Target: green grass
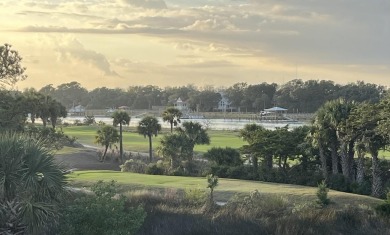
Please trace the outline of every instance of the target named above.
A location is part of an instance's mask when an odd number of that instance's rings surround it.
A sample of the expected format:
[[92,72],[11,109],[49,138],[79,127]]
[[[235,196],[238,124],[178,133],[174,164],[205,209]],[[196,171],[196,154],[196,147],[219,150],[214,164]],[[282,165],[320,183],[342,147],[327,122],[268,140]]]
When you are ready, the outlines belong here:
[[79,148],[64,146],[64,147],[59,150],[58,150],[54,152],[56,156],[57,155],[63,155],[68,154],[77,153],[81,151],[83,151]]
[[[198,177],[190,177],[168,176],[139,174],[126,172],[106,171],[77,171],[70,174],[68,178],[72,184],[79,186],[88,186],[99,180],[115,180],[121,185],[128,189],[141,188],[175,188],[177,189],[196,188],[206,189],[206,179]],[[233,194],[246,194],[257,189],[261,193],[268,194],[272,194],[284,196],[298,201],[316,200],[315,195],[317,188],[304,186],[253,181],[226,179],[220,178],[218,186],[215,191],[216,200],[227,201]],[[382,201],[371,197],[353,194],[330,190],[329,195],[330,200],[337,205],[351,204],[358,205],[362,204],[371,206],[376,205]]]
[[390,151],[382,150],[381,152],[380,150],[378,155],[380,159],[390,160]]
[[[226,147],[239,148],[245,144],[245,141],[238,137],[238,132],[232,131],[208,131],[211,141],[210,145],[199,145],[195,147],[194,151],[203,153],[212,148],[213,147]],[[123,138],[124,149],[126,150],[138,152],[148,152],[148,139],[143,136],[136,133],[134,128],[124,127]],[[64,127],[63,130],[65,134],[76,137],[78,142],[89,145],[98,146],[98,145],[94,143],[96,133],[99,127],[95,126],[71,126],[69,127]],[[163,130],[158,136],[153,138],[153,148],[155,149],[159,146],[160,140],[162,136],[168,133],[168,130]]]

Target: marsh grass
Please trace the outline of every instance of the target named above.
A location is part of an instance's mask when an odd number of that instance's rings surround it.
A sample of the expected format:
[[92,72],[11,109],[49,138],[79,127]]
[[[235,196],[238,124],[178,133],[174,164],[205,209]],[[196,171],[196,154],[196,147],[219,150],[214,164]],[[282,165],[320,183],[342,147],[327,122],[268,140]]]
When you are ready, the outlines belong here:
[[186,197],[186,191],[167,189],[140,189],[127,191],[124,195],[128,198],[129,207],[142,204],[147,212],[147,216],[143,225],[138,234],[237,234],[279,234],[284,235],[309,234],[390,234],[389,220],[377,216],[371,208],[367,206],[328,207],[323,209],[316,204],[315,200],[302,203],[297,203],[287,197],[263,194],[257,190],[245,195],[234,195],[225,206],[216,206],[213,211],[204,211],[201,204]]

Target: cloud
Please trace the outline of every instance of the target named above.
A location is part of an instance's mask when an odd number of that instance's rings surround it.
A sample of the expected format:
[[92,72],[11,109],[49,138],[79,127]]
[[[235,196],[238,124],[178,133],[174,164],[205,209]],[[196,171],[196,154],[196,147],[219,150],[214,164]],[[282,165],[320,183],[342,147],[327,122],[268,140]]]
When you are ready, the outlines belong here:
[[77,63],[80,61],[89,64],[89,65],[98,69],[104,73],[104,75],[113,76],[120,76],[116,72],[111,69],[110,64],[107,59],[103,54],[90,50],[85,49],[83,45],[76,39],[71,39],[60,42],[56,50],[58,53],[58,59],[61,61],[65,61]]
[[185,63],[179,64],[171,65],[168,67],[177,68],[193,68],[212,69],[216,69],[226,67],[233,67],[238,66],[229,61],[223,60],[211,60],[207,61],[201,60],[200,61],[196,61],[184,64]]
[[155,9],[166,9],[167,7],[166,3],[162,0],[119,0],[119,2],[123,4],[127,4],[136,7],[146,8]]
[[[12,35],[13,31],[22,32],[13,35],[22,35],[28,38],[31,32],[46,35],[71,35],[78,38],[83,45],[60,43],[63,57],[69,60],[86,62],[92,67],[109,74],[114,71],[122,75],[126,69],[111,61],[118,57],[125,57],[123,51],[109,51],[121,46],[100,46],[99,41],[109,42],[114,41],[125,48],[132,48],[128,59],[133,62],[127,67],[134,72],[149,74],[158,73],[177,74],[166,70],[186,72],[191,68],[206,68],[208,78],[212,77],[211,68],[217,68],[215,74],[221,73],[230,66],[229,62],[248,68],[253,66],[252,77],[258,77],[258,70],[277,64],[278,68],[272,70],[295,71],[295,66],[327,69],[332,73],[332,67],[339,72],[351,64],[376,74],[373,68],[390,65],[390,48],[387,43],[390,39],[390,1],[386,0],[371,1],[361,0],[336,0],[331,3],[327,1],[299,0],[282,1],[278,0],[198,0],[194,1],[178,0],[74,0],[32,1],[28,0],[14,1],[10,0],[0,8],[1,33]],[[92,46],[81,38],[96,38],[96,42]],[[135,48],[133,39],[143,41],[144,45],[138,44],[141,49]],[[233,66],[229,73],[242,70]],[[152,60],[155,64],[134,61]],[[72,47],[77,48],[75,51],[67,52]],[[175,63],[174,67],[165,67]],[[159,54],[152,55],[156,50]],[[79,49],[81,55],[76,55]],[[105,57],[109,54],[111,60]]]

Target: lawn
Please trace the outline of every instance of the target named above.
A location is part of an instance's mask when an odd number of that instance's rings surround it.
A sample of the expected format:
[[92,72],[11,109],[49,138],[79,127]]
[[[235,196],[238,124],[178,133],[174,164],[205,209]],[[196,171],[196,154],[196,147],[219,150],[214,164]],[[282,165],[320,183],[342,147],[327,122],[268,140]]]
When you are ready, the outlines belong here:
[[[234,131],[213,131],[208,131],[211,141],[210,145],[200,145],[196,146],[194,150],[198,152],[204,153],[205,152],[213,147],[226,147],[239,148],[245,144],[245,141],[238,137],[238,132]],[[136,133],[134,128],[124,127],[123,138],[124,149],[126,150],[138,152],[148,152],[148,139],[143,136]],[[72,126],[68,127],[62,127],[65,134],[76,137],[78,142],[89,145],[96,146],[100,146],[94,143],[96,133],[99,127],[95,126]],[[160,140],[164,134],[170,133],[168,130],[163,130],[158,136],[153,138],[153,148],[156,149],[159,145]]]
[[[143,188],[174,188],[178,189],[195,188],[206,189],[206,179],[199,177],[185,177],[173,176],[149,175],[125,172],[109,171],[76,171],[67,177],[73,185],[80,186],[88,186],[99,180],[115,180],[119,184],[126,189]],[[269,194],[273,194],[282,196],[302,202],[314,200],[317,199],[315,195],[317,188],[304,186],[253,181],[229,179],[224,179],[220,178],[218,186],[215,191],[216,200],[222,201],[226,201],[233,195],[237,193],[242,194],[246,194],[257,189],[260,193]],[[382,201],[378,199],[366,196],[353,194],[330,190],[329,195],[330,200],[333,201],[335,206],[340,206],[346,204],[351,204],[358,205],[362,204],[371,206],[376,205]]]

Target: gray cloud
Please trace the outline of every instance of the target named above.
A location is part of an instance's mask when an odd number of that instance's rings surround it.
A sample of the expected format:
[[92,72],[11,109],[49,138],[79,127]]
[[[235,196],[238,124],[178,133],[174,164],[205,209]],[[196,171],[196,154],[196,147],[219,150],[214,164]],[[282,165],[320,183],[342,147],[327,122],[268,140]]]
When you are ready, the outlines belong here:
[[116,72],[112,70],[110,64],[104,55],[94,51],[85,49],[83,45],[77,40],[73,39],[64,43],[59,44],[56,50],[59,54],[59,59],[62,60],[69,61],[76,60],[80,60],[102,71],[104,75],[115,76],[120,76]]
[[[356,66],[361,67],[388,66],[390,62],[390,48],[387,43],[390,39],[390,1],[386,0],[369,1],[365,0],[336,0],[332,1],[294,0],[200,0],[194,1],[176,0],[112,0],[74,1],[56,0],[49,3],[30,3],[29,8],[25,8],[18,17],[36,19],[18,25],[17,31],[26,32],[92,34],[138,34],[147,35],[174,48],[177,53],[176,58],[195,58],[204,59],[204,63],[196,63],[191,67],[206,68],[214,62],[216,69],[231,65],[227,62],[249,57],[271,61],[286,65],[311,65],[320,67],[324,65]],[[89,62],[106,71],[112,71],[105,56],[91,53],[86,57],[95,58],[95,62]],[[211,61],[213,55],[218,55],[222,60]],[[176,68],[182,66],[183,70],[192,66],[179,64]],[[164,67],[155,66],[156,71],[164,71]],[[130,66],[135,71],[137,66]],[[141,70],[147,72],[146,66]],[[208,52],[207,56],[201,53]]]

